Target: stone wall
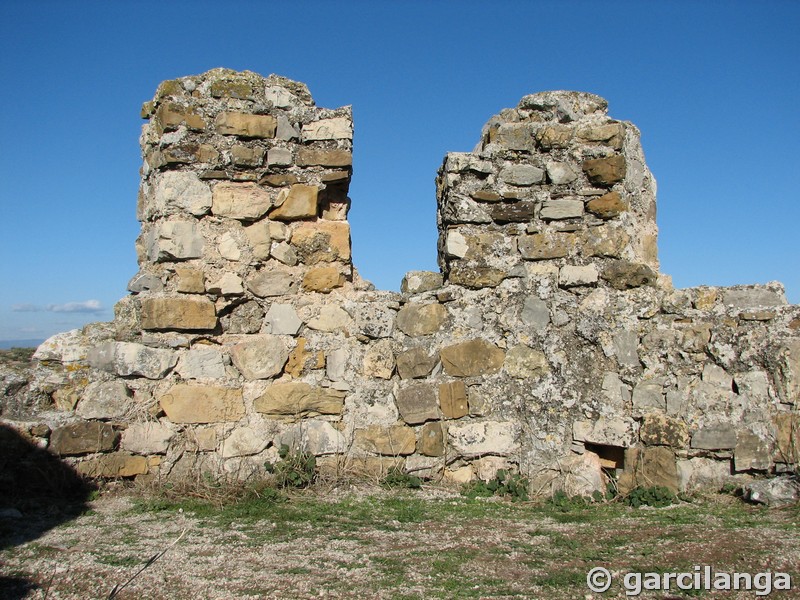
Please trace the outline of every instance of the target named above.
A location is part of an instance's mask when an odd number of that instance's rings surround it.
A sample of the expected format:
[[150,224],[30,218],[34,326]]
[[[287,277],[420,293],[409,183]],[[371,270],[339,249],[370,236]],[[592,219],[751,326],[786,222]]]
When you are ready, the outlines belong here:
[[646,166],[635,126],[609,118],[605,100],[586,93],[552,92],[532,95],[489,120],[473,153],[448,153],[437,177],[440,273],[409,272],[398,293],[377,291],[359,277],[351,262],[348,213],[353,132],[350,108],[316,108],[306,86],[283,78],[220,70],[163,83],[143,109],[143,169],[137,212],[143,228],[136,244],[140,267],[113,321],[54,336],[36,351],[37,366],[27,382],[5,376],[2,417],[91,477],[177,478],[202,473],[240,477],[260,475],[283,443],[316,455],[320,470],[333,475],[362,474],[377,477],[394,467],[437,480],[491,479],[499,468],[517,470],[530,478],[534,492],[590,493],[613,474],[621,489],[660,484],[676,489],[714,488],[729,480],[794,470],[800,456],[800,307],[788,305],[781,284],[676,290],[657,269],[655,183]]

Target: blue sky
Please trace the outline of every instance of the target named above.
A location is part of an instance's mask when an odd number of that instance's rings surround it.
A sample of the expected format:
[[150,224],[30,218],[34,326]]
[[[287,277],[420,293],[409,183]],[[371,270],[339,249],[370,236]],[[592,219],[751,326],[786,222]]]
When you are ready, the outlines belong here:
[[140,104],[151,97],[160,81],[221,67],[279,74],[307,83],[319,106],[353,105],[356,132],[351,213],[354,260],[362,275],[383,289],[397,289],[406,270],[436,270],[435,173],[447,151],[471,151],[486,120],[527,93],[555,89],[587,90],[607,98],[614,118],[632,121],[640,128],[647,161],[658,182],[661,269],[680,287],[783,281],[791,302],[800,302],[798,175],[800,171],[800,2],[666,2],[510,1],[206,2],[100,2],[5,0],[0,7],[0,113],[3,117],[0,199],[0,339],[39,339],[92,321],[111,320],[113,303],[126,294],[127,281],[137,272],[134,243],[139,227],[135,217],[139,165]]

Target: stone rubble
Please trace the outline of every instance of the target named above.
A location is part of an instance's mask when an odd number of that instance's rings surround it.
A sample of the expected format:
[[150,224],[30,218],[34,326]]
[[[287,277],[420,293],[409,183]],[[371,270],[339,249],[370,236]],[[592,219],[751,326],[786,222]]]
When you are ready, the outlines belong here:
[[144,159],[137,212],[143,228],[136,242],[139,270],[115,310],[115,321],[53,336],[38,349],[31,377],[3,373],[2,416],[90,477],[180,478],[202,469],[218,476],[260,474],[282,443],[318,456],[319,469],[375,476],[397,467],[450,483],[494,476],[499,468],[511,468],[530,478],[532,490],[590,494],[613,476],[622,491],[644,484],[687,490],[796,470],[800,453],[800,309],[787,304],[781,284],[676,290],[658,269],[655,182],[646,165],[635,125],[608,117],[606,100],[583,92],[548,92],[530,95],[489,120],[474,151],[448,153],[436,177],[439,273],[409,271],[398,293],[377,291],[353,269],[347,219],[353,145],[351,108],[317,108],[304,83],[217,68],[204,74],[163,82],[141,113],[147,121],[140,139]]

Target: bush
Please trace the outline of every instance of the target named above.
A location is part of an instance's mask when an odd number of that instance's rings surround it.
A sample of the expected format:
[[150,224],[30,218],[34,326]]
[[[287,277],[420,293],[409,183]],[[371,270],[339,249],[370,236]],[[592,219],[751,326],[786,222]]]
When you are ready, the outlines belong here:
[[661,486],[655,486],[651,487],[639,487],[635,488],[621,499],[624,503],[632,507],[637,508],[641,506],[662,507],[668,506],[677,503],[678,499],[675,494],[665,487]]
[[488,481],[477,480],[466,484],[461,493],[469,498],[499,496],[509,497],[514,501],[528,501],[528,479],[517,473],[510,473],[503,469],[497,471],[496,477]]
[[302,452],[292,452],[288,445],[283,444],[279,451],[280,461],[275,463],[267,462],[265,466],[266,470],[274,475],[276,486],[280,488],[304,488],[313,483],[316,477],[316,458],[312,455]]

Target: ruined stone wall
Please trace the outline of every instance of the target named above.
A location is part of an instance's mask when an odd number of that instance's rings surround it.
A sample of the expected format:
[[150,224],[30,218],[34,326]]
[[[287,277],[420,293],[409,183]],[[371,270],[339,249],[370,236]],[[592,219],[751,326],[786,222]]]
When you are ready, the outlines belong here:
[[107,477],[258,476],[283,444],[317,455],[320,470],[332,474],[384,474],[394,467],[437,480],[491,479],[499,468],[517,470],[530,478],[534,492],[591,493],[613,473],[622,489],[660,484],[676,489],[714,488],[727,480],[793,470],[800,456],[800,307],[787,305],[781,285],[675,290],[657,267],[654,181],[645,164],[635,126],[609,118],[605,100],[585,93],[551,92],[533,95],[489,120],[473,153],[448,153],[437,179],[440,273],[410,272],[397,293],[376,291],[352,269],[347,214],[353,132],[350,108],[316,108],[306,87],[279,77],[218,70],[163,83],[144,109],[142,184],[137,208],[143,231],[136,242],[140,268],[113,321],[52,337],[36,353],[38,364],[28,386],[7,387],[2,416],[89,475]]

